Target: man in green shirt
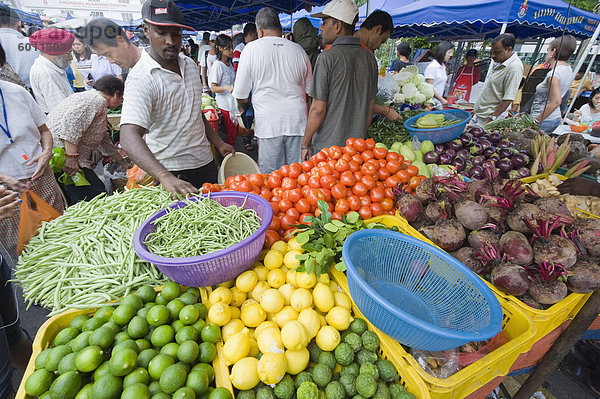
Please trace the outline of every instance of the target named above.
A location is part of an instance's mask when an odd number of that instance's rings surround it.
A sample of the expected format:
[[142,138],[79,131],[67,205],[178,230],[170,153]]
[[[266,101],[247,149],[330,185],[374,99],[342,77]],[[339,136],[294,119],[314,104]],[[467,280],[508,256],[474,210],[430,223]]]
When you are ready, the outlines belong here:
[[484,85],[474,107],[474,112],[478,123],[484,124],[496,119],[502,115],[516,97],[520,83],[523,77],[523,65],[517,54],[513,51],[515,43],[515,36],[509,33],[498,35],[492,42],[492,58],[495,63],[490,73],[486,78]]

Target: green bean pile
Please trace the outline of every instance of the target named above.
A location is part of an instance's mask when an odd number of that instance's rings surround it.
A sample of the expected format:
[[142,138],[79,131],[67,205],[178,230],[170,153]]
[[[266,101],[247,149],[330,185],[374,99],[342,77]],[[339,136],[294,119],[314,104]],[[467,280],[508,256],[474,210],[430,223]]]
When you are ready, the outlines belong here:
[[68,208],[62,216],[41,226],[39,234],[32,238],[19,258],[15,272],[16,280],[23,288],[28,307],[33,303],[41,305],[52,310],[51,316],[68,308],[87,308],[100,307],[105,302],[117,299],[145,284],[161,285],[168,281],[154,266],[138,258],[133,249],[132,241],[135,232],[148,217],[172,202],[170,193],[159,187],[143,187],[107,197],[99,196],[88,202],[81,202]]
[[147,235],[145,243],[150,253],[160,256],[174,258],[184,258],[204,255],[224,249],[238,243],[252,234],[260,228],[261,219],[254,210],[233,205],[226,207],[208,197],[196,201],[184,200],[187,206],[172,210],[152,223],[157,227],[155,231]]

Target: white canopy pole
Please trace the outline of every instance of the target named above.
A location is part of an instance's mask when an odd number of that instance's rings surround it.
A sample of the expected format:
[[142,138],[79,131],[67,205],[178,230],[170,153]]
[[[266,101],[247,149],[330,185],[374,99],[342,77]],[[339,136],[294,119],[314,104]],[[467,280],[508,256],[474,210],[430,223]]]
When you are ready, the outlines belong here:
[[[493,60],[490,60],[490,65],[489,63],[488,71],[486,75],[486,81],[489,76],[490,76],[493,66],[494,63]],[[506,32],[507,24],[506,22],[502,24],[501,29],[499,35],[503,34]],[[490,57],[491,55],[492,50],[490,48]]]
[[[584,82],[585,78],[589,72],[594,61],[598,53],[600,46],[600,44],[598,44],[586,71],[586,73],[582,79],[579,85],[575,94],[577,94],[581,88]],[[595,43],[600,33],[600,24],[598,24],[595,31],[588,44],[583,54],[589,54],[591,50],[591,46]],[[582,56],[576,66],[571,77],[571,82],[573,81],[576,75],[585,61],[587,57],[586,56]],[[565,114],[571,112],[573,106],[575,102],[575,97],[569,106]]]

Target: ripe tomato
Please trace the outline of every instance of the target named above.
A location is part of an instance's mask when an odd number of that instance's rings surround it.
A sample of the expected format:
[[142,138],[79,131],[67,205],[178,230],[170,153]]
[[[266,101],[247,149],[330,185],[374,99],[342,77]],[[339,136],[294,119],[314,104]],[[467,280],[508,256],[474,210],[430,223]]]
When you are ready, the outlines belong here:
[[296,180],[289,177],[285,177],[282,181],[281,188],[284,190],[289,190],[294,189],[297,187],[297,183]]
[[234,177],[232,176],[228,177],[227,177],[225,181],[225,186],[229,187],[230,186],[232,185],[234,181]]
[[268,177],[267,182],[267,186],[271,189],[273,189],[277,187],[280,187],[282,182],[281,177],[275,176],[273,171],[273,173]]
[[315,165],[313,161],[309,160],[301,163],[302,170],[305,172],[308,172],[313,169]]
[[261,191],[260,196],[267,200],[268,201],[270,201],[272,197],[272,195],[271,191],[265,188],[264,187]]
[[342,158],[339,159],[343,159],[348,162],[352,159],[352,155],[346,152],[345,152],[342,157]]
[[315,188],[311,188],[307,193],[306,198],[312,207],[317,205],[319,199],[324,199],[323,195],[319,190]]
[[302,213],[299,219],[300,222],[303,223],[308,223],[305,220],[305,218],[309,217],[313,217],[314,216],[310,213]]
[[354,177],[357,182],[361,180],[363,176],[363,174],[361,172],[357,171],[353,173]]
[[360,197],[361,202],[361,206],[369,206],[371,203],[371,201],[368,195],[367,195]]
[[392,209],[393,209],[394,201],[390,198],[384,198],[380,203],[384,211],[388,211]]
[[281,187],[277,187],[272,190],[273,196],[277,197],[282,198],[283,193],[283,189]]
[[313,156],[315,162],[316,160],[317,164],[318,162],[325,161],[327,157],[325,153],[322,151],[319,152]]
[[379,203],[372,203],[370,206],[371,212],[373,216],[379,216],[383,214],[384,212],[384,210],[381,204]]
[[330,157],[335,160],[336,160],[340,159],[343,153],[341,147],[335,145],[331,147],[330,148]]
[[389,188],[394,189],[400,182],[400,180],[398,176],[396,175],[392,175],[385,180],[385,186]]
[[294,207],[289,209],[288,209],[285,214],[290,217],[294,219],[294,220],[298,220],[300,216],[301,213],[295,208]]
[[297,179],[298,176],[303,172],[302,168],[300,164],[296,162],[295,162],[291,164],[290,163],[289,173],[289,177],[293,179]]
[[385,167],[387,163],[388,162],[384,159],[379,159],[378,162],[380,168],[385,168]]
[[354,143],[356,139],[354,138],[348,138],[345,143],[346,146],[352,146]]
[[271,206],[274,214],[277,214],[279,211],[279,200],[271,200],[270,203]]
[[325,188],[321,188],[319,189],[318,189],[322,197],[321,199],[326,200],[324,201],[329,202],[331,199],[331,192],[329,189]]
[[294,225],[298,223],[298,220],[286,214],[281,219],[281,228],[285,230],[291,229],[293,224]]
[[351,156],[357,153],[356,148],[355,150],[354,146],[345,146],[343,150],[344,154],[349,154]]
[[254,185],[258,187],[263,187],[265,183],[265,176],[257,173],[253,173],[248,176],[248,180]]
[[277,177],[282,180],[284,176],[282,174],[280,170],[276,170],[272,172],[271,172],[270,176],[274,176]]
[[317,176],[311,176],[308,181],[308,185],[313,188],[319,188],[320,186],[320,178]]
[[419,174],[419,170],[416,166],[412,165],[406,169],[406,170],[411,177],[416,176]]
[[361,172],[364,175],[376,176],[378,172],[379,166],[369,161],[369,162],[364,163],[361,167]]
[[362,205],[361,204],[360,197],[359,197],[355,195],[351,195],[347,197],[347,199],[349,204],[350,210],[354,211],[358,211]]
[[335,170],[341,173],[350,169],[350,166],[347,160],[343,158],[341,158],[336,162],[335,169]]
[[378,203],[382,202],[385,197],[385,193],[383,189],[381,188],[374,188],[369,191],[369,195],[372,202],[374,203]]
[[396,173],[400,170],[401,166],[400,162],[392,160],[393,161],[388,161],[385,167],[391,174],[395,174]]
[[303,196],[301,189],[296,188],[288,191],[288,199],[294,204],[298,202]]
[[289,175],[289,165],[285,165],[280,168],[280,171],[283,177],[288,177]]
[[347,190],[346,186],[341,183],[336,183],[331,189],[331,194],[333,198],[337,199],[344,198],[347,194]]
[[363,183],[359,181],[352,187],[352,191],[354,195],[360,196],[364,196],[368,191],[368,187]]
[[281,199],[279,202],[279,209],[281,212],[285,212],[289,209],[293,207],[293,203],[288,199]]
[[341,221],[342,217],[342,214],[334,211],[333,213],[332,211],[332,218],[333,220],[337,220]]
[[366,139],[365,142],[367,146],[368,149],[373,150],[375,147],[376,143],[374,139],[368,138],[370,139]]
[[384,148],[374,148],[373,151],[374,154],[376,159],[385,159],[386,156],[388,151]]
[[240,183],[238,182],[242,182],[246,180],[246,179],[245,175],[238,175],[234,177],[234,181]]
[[378,170],[378,174],[377,176],[380,181],[384,181],[392,174],[385,168],[381,168]]
[[269,227],[269,229],[277,231],[281,228],[281,226],[279,218],[275,217],[273,217],[272,221]]
[[395,174],[398,176],[401,183],[408,183],[410,179],[410,176],[406,170],[401,170]]
[[253,189],[251,183],[246,180],[245,180],[241,182],[240,181],[239,187],[240,191],[249,192],[251,192]]
[[358,163],[358,164],[362,164],[365,160],[363,159],[362,155],[357,153],[358,154],[353,155],[352,160]]
[[357,162],[353,160],[351,161],[349,161],[350,171],[354,172],[359,170],[361,166],[361,163]]
[[362,152],[366,150],[367,149],[367,145],[364,139],[360,138],[357,139],[356,138],[353,145],[357,152]]
[[297,181],[300,186],[305,186],[308,184],[309,176],[307,173],[301,173],[298,177]]
[[329,189],[335,185],[336,181],[335,177],[330,174],[326,175],[322,175],[319,180],[320,182],[320,187],[325,188]]
[[352,172],[348,171],[341,173],[340,179],[340,183],[344,185],[345,186],[350,187],[354,185],[356,181]]
[[266,232],[266,234],[264,246],[266,248],[270,248],[273,244],[274,243],[279,240],[280,237],[277,231],[269,229]]
[[361,181],[367,188],[369,190],[375,187],[375,183],[376,181],[374,177],[370,175],[366,175],[362,177]]
[[201,188],[201,193],[204,194],[208,193],[209,191],[209,186],[212,184],[207,182],[208,183],[204,183]]
[[384,191],[386,198],[391,198],[389,199],[395,200],[395,196],[392,188],[386,187],[384,190]]
[[311,205],[306,198],[302,198],[295,204],[295,208],[301,213],[305,213],[310,212],[311,208]]
[[385,186],[383,182],[381,181],[376,181],[375,186],[377,188],[385,189]]
[[372,212],[370,206],[362,206],[358,211],[358,212],[363,220],[367,219],[372,217]]
[[374,159],[375,157],[375,156],[372,150],[368,149],[368,150],[363,151],[361,155],[364,161],[365,162],[371,159]]
[[287,242],[295,236],[295,231],[298,229],[296,228],[291,228],[287,230],[286,229],[283,235],[283,239],[286,243]]
[[344,214],[349,211],[350,207],[349,202],[346,198],[341,198],[339,199],[338,199],[335,205],[335,209],[334,210],[339,213]]
[[400,154],[396,152],[392,151],[388,151],[388,152],[385,158],[388,161],[390,161],[395,160],[393,161],[398,161],[399,157]]
[[413,189],[415,189],[420,185],[421,181],[420,177],[414,176],[410,178],[409,183],[409,187]]

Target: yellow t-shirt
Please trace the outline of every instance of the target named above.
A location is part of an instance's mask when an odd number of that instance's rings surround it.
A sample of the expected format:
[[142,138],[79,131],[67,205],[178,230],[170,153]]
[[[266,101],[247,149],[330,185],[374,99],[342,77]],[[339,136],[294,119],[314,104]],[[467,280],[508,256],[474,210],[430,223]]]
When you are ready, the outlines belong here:
[[[579,80],[574,80],[571,85],[570,88],[571,92],[570,97],[571,100],[574,97],[581,81],[581,79]],[[583,84],[581,88],[581,90],[593,90],[593,86],[591,81],[590,79],[586,77]]]
[[75,59],[72,59],[70,64],[74,74],[75,78],[75,79],[72,83],[75,88],[84,88],[85,86],[83,76],[79,72]]

